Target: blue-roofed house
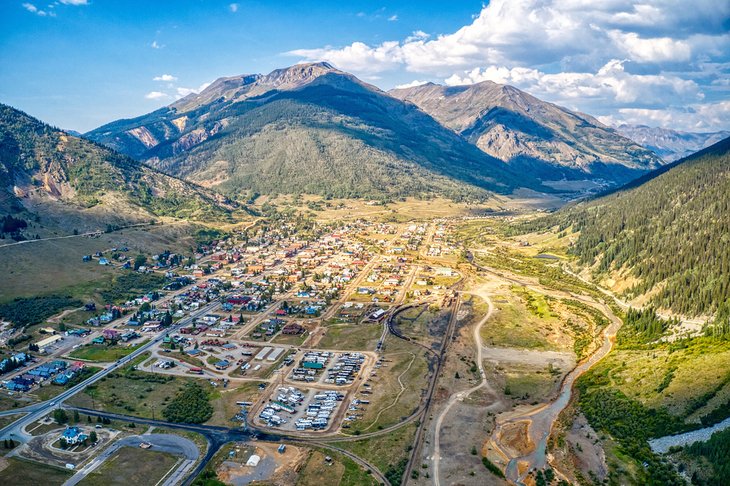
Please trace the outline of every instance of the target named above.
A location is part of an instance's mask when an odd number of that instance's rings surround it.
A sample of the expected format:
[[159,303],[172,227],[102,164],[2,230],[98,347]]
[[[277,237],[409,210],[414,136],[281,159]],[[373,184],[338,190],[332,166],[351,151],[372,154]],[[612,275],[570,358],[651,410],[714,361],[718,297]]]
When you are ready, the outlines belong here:
[[72,445],[83,442],[84,440],[88,439],[88,435],[84,433],[79,427],[66,427],[60,438],[65,439],[67,444]]

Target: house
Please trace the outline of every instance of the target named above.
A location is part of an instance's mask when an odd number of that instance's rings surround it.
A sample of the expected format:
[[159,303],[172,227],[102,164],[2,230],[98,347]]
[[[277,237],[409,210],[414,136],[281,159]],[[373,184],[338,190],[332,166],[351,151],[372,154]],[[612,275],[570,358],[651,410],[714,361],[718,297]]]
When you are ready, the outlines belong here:
[[104,338],[112,341],[116,341],[120,338],[120,334],[118,331],[109,329],[105,329],[102,334],[103,334]]
[[79,427],[67,427],[63,432],[60,438],[65,440],[67,444],[72,445],[76,444],[81,443],[89,437],[88,435],[84,433]]
[[99,265],[109,265],[110,263],[108,259],[103,257],[99,259]]
[[91,341],[92,344],[104,344],[104,343],[106,339],[102,336],[98,336]]
[[301,334],[305,331],[304,327],[300,325],[297,323],[289,323],[282,329],[282,333],[286,335],[297,335]]

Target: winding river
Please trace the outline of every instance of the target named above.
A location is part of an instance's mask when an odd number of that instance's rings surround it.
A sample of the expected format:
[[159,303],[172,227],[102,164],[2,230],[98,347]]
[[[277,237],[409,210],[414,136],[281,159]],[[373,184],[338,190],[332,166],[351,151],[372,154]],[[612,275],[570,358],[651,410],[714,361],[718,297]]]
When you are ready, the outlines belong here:
[[[564,379],[558,397],[553,401],[540,408],[522,416],[512,418],[500,424],[498,428],[510,423],[527,421],[529,425],[528,430],[529,438],[535,446],[533,451],[523,456],[512,458],[508,463],[505,474],[510,481],[520,484],[529,471],[535,468],[540,469],[546,466],[546,451],[547,441],[553,426],[559,415],[568,404],[572,395],[572,390],[575,380],[609,353],[613,347],[616,333],[622,324],[622,320],[615,316],[609,307],[604,304],[597,304],[593,303],[592,306],[598,308],[610,318],[611,322],[603,331],[603,344],[590,357],[577,365]],[[520,462],[528,465],[520,475],[519,468]]]

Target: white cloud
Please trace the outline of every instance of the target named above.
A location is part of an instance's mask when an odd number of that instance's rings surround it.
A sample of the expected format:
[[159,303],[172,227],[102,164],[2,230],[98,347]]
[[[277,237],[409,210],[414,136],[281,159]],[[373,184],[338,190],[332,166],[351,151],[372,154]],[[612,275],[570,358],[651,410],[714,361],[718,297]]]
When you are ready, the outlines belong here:
[[393,22],[398,20],[398,15],[396,14],[389,16],[387,20]]
[[231,3],[229,6],[229,10],[233,13],[235,13],[237,12],[239,8],[239,4],[235,3]]
[[165,46],[163,45],[162,45],[155,40],[149,45],[154,49],[161,49]]
[[395,86],[395,89],[403,89],[415,87],[423,85],[428,83],[428,81],[425,81],[415,80],[408,83],[403,84]]
[[88,5],[88,0],[59,0],[62,4],[75,6]]
[[151,91],[145,95],[145,98],[149,100],[158,100],[168,98],[169,96],[168,94],[158,91]]
[[50,16],[51,18],[56,16],[55,12],[42,10],[38,8],[33,4],[29,3],[23,3],[22,6],[24,8],[28,11],[42,17]]
[[[450,34],[443,34],[429,40],[416,36],[409,36],[402,41],[386,41],[375,46],[356,41],[348,46],[293,50],[289,53],[310,60],[332,60],[345,69],[359,69],[377,73],[398,66],[409,71],[443,75],[447,70],[466,69],[493,64],[511,66],[544,66],[555,64],[574,69],[604,63],[613,58],[626,58],[638,63],[686,62],[708,53],[692,45],[701,42],[697,35],[713,38],[721,46],[724,38],[723,24],[730,19],[730,2],[712,2],[708,0],[697,0],[690,9],[682,9],[673,2],[661,0],[646,0],[642,6],[637,6],[634,0],[615,0],[604,2],[589,2],[574,0],[491,0],[469,24]],[[693,10],[684,21],[674,10]],[[646,28],[644,18],[654,19]]]
[[190,94],[195,94],[199,93],[208,87],[212,83],[208,82],[204,83],[197,88],[193,88],[177,87],[176,90],[177,94],[176,98],[181,98],[186,96]]
[[611,31],[608,35],[618,47],[622,49],[631,59],[643,62],[681,62],[690,60],[692,55],[692,50],[690,45],[684,40],[674,40],[670,37],[652,38],[640,38],[639,35],[633,32],[626,33],[619,31]]
[[631,74],[623,67],[628,62],[614,59],[608,62],[594,73],[588,72],[574,72],[546,73],[535,69],[518,67],[511,68],[491,66],[485,69],[476,68],[465,72],[461,75],[455,74],[445,80],[446,85],[457,85],[472,84],[489,80],[497,83],[514,85],[527,91],[536,96],[563,103],[574,104],[576,100],[584,102],[597,99],[604,106],[622,106],[626,104],[634,104],[642,106],[651,106],[657,104],[666,104],[668,100],[687,102],[697,102],[702,100],[703,95],[699,85],[693,81],[666,74],[647,75]]
[[153,79],[154,81],[173,82],[178,80],[178,78],[170,74],[162,74],[162,75],[154,77]]
[[599,117],[600,122],[615,126],[625,123],[636,125],[644,125],[689,131],[714,131],[727,130],[730,125],[730,100],[716,103],[698,104],[691,104],[685,107],[676,107],[664,109],[649,109],[623,108],[618,110],[617,114]]
[[307,61],[329,61],[342,69],[363,77],[393,73],[419,73],[419,77],[444,79],[450,85],[475,83],[486,80],[515,85],[541,98],[598,115],[619,114],[619,109],[658,110],[669,107],[672,114],[683,106],[693,106],[692,117],[714,113],[698,108],[730,98],[730,34],[727,29],[730,19],[730,2],[714,0],[692,0],[691,5],[681,0],[608,0],[601,2],[582,0],[491,0],[464,26],[452,32],[431,36],[419,30],[402,39],[370,44],[359,41],[343,46],[297,49],[286,53]]

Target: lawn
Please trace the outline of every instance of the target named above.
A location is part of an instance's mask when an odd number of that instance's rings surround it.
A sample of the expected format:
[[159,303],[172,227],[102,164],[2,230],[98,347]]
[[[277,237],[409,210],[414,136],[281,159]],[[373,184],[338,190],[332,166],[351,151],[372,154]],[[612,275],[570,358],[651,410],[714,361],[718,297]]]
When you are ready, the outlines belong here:
[[126,486],[130,484],[137,486],[156,486],[180,460],[177,456],[162,452],[151,450],[144,450],[140,448],[122,447],[98,468],[83,479],[79,484],[83,486],[106,486],[113,485]]
[[362,350],[375,349],[378,340],[382,332],[382,325],[375,323],[369,324],[338,324],[327,327],[326,333],[321,339],[317,347],[323,349],[336,349],[362,351]]
[[7,466],[0,470],[0,484],[6,485],[23,486],[29,486],[44,485],[53,486],[63,484],[66,480],[72,476],[72,472],[68,470],[55,467],[44,464],[11,457],[9,458],[0,459],[0,468],[7,464]]
[[147,340],[132,346],[118,346],[96,345],[87,345],[77,349],[70,353],[70,357],[86,361],[95,362],[113,362],[127,356],[149,341]]

